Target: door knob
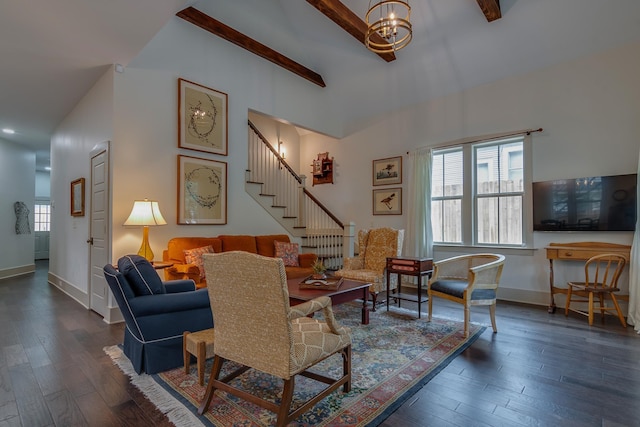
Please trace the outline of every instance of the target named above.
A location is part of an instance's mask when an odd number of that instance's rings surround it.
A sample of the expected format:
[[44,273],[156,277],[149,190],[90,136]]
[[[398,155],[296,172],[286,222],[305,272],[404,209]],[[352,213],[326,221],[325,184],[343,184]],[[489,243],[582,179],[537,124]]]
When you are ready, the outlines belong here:
[[93,243],[93,237],[90,238],[86,241],[88,244],[93,245],[94,241]]

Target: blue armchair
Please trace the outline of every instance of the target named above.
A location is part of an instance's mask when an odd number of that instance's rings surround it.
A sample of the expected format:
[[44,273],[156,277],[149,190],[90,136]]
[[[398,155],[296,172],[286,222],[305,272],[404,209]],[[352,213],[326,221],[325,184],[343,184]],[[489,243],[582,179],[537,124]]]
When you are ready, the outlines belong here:
[[207,289],[196,290],[193,280],[178,280],[163,282],[151,264],[143,257],[136,255],[128,255],[118,260],[118,270],[108,263],[103,269],[105,277],[123,315],[126,325],[124,339],[124,353],[131,360],[134,370],[139,374],[143,372],[150,374],[171,369],[183,365],[182,337],[184,331],[196,331],[213,328],[213,321]]

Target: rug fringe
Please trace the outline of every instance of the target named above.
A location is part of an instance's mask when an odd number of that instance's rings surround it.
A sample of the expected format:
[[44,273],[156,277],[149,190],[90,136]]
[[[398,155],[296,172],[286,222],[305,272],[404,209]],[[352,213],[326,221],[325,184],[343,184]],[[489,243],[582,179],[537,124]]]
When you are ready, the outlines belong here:
[[126,375],[130,378],[131,383],[137,387],[144,395],[148,399],[177,427],[190,427],[199,425],[204,426],[200,419],[196,416],[181,403],[175,399],[172,395],[155,382],[151,376],[147,374],[137,374],[128,358],[123,353],[119,346],[115,345],[114,346],[104,347],[103,350],[122,371]]

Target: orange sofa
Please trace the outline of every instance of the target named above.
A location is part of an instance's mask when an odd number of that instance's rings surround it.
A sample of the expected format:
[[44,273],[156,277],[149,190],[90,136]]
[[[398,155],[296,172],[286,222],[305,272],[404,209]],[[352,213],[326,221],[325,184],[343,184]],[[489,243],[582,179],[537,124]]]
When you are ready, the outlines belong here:
[[[270,257],[275,257],[274,241],[290,243],[289,235],[263,235],[259,236],[243,235],[222,235],[215,237],[180,237],[172,238],[163,252],[163,261],[173,263],[171,267],[164,269],[165,280],[188,279],[194,280],[197,288],[206,287],[206,278],[201,280],[199,267],[194,264],[188,264],[185,259],[184,250],[195,249],[211,245],[215,253],[238,250],[254,253]],[[293,278],[305,277],[313,273],[312,265],[317,258],[316,254],[310,253],[300,253],[298,257],[299,266],[285,266],[286,274],[288,279]]]

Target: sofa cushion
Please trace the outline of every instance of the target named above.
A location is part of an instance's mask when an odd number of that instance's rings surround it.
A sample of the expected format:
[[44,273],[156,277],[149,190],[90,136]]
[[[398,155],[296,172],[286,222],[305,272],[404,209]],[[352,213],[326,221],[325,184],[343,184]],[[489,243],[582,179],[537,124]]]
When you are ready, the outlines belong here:
[[170,239],[167,246],[166,255],[163,260],[175,263],[184,264],[186,261],[184,253],[184,250],[197,248],[211,245],[216,253],[222,252],[222,241],[216,237],[179,237]]
[[184,250],[185,261],[189,264],[193,264],[198,267],[201,280],[205,278],[205,273],[203,259],[202,255],[206,253],[214,253],[214,248],[210,245],[198,248]]
[[299,254],[299,245],[296,243],[286,243],[282,242],[274,241],[275,251],[275,257],[282,258],[285,266],[295,267],[299,266],[298,256]]
[[244,235],[220,235],[219,238],[222,242],[222,251],[226,252],[231,251],[243,251],[253,253],[257,253],[256,240],[254,236]]
[[129,284],[136,296],[164,294],[166,291],[161,279],[149,261],[143,257],[138,255],[128,255],[118,259],[118,268]]
[[275,257],[275,247],[274,242],[277,241],[286,243],[290,243],[289,235],[284,234],[277,235],[267,235],[255,236],[257,251],[258,254],[269,257]]

